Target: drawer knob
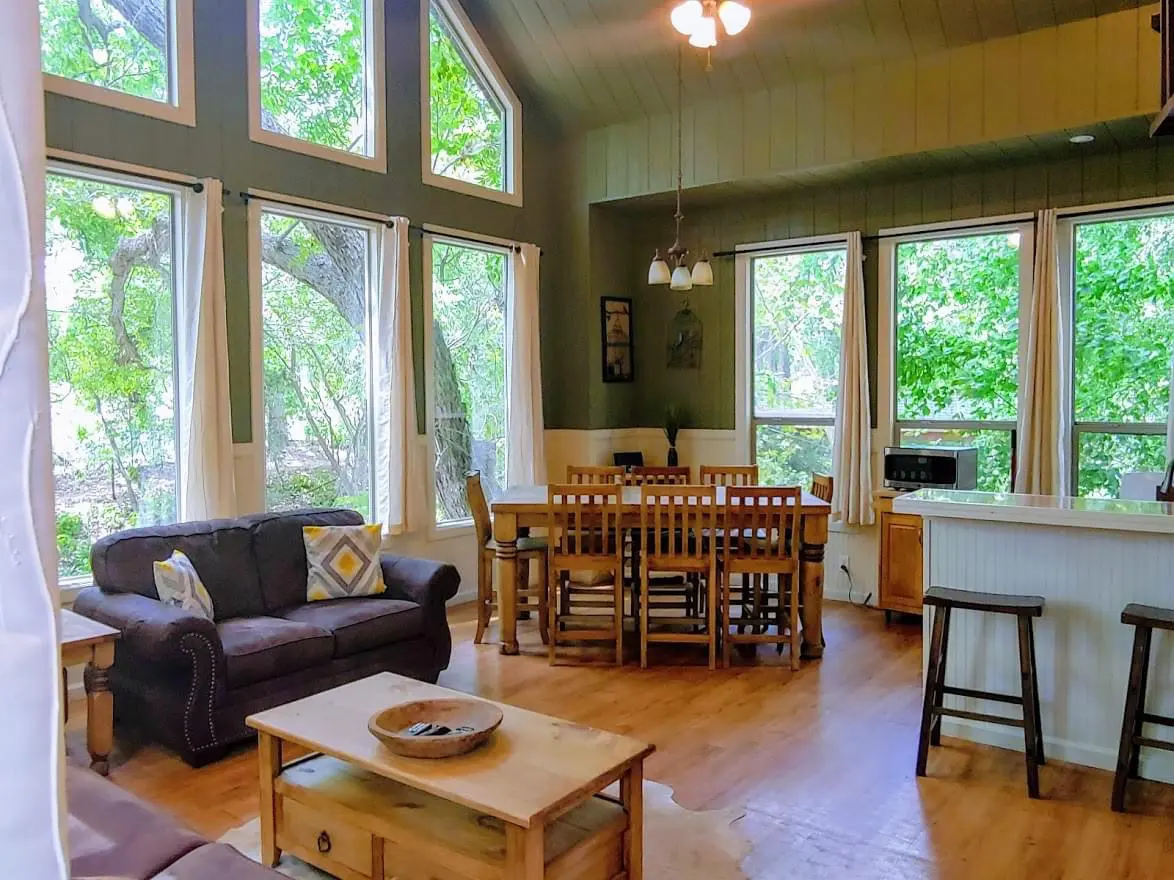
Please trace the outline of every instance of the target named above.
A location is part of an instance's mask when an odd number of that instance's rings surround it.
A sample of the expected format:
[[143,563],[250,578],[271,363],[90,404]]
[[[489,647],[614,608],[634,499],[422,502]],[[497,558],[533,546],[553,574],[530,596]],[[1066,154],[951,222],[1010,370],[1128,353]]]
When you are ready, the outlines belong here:
[[319,852],[323,854],[329,853],[332,847],[330,836],[326,831],[322,831],[319,835],[317,841],[317,847]]

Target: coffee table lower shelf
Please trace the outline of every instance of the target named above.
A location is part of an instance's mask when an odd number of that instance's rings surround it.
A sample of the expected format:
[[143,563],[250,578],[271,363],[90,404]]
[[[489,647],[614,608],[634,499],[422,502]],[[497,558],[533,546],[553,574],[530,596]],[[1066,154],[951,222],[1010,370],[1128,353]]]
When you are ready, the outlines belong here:
[[[524,864],[526,831],[499,819],[434,796],[331,757],[318,754],[285,767],[273,784],[275,846],[343,880],[491,880],[522,877],[516,867]],[[524,877],[540,876],[554,880],[627,880],[624,864],[625,835],[630,823],[620,802],[597,793],[546,826],[544,837],[544,870],[539,874],[532,865],[526,865]]]

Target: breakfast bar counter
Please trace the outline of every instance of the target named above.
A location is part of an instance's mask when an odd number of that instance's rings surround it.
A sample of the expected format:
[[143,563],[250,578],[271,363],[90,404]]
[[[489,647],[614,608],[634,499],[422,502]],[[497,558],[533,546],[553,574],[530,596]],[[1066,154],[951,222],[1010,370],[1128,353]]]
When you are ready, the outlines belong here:
[[[1048,757],[1111,770],[1115,767],[1130,665],[1133,630],[1120,622],[1122,608],[1132,602],[1174,608],[1174,505],[1154,502],[934,490],[921,490],[894,500],[893,510],[923,517],[924,584],[1001,594],[1040,595],[1047,601],[1043,617],[1035,623],[1043,731]],[[955,614],[948,646],[947,684],[973,690],[1019,692],[1015,621],[961,610]],[[1147,712],[1174,717],[1174,637],[1155,631]],[[947,718],[941,731],[947,735],[1022,751],[1021,733],[975,721]],[[1174,754],[1143,749],[1140,768],[1142,777],[1174,783]],[[973,712],[990,711],[990,704],[949,695],[947,705]],[[928,643],[930,617],[927,613],[924,624]]]

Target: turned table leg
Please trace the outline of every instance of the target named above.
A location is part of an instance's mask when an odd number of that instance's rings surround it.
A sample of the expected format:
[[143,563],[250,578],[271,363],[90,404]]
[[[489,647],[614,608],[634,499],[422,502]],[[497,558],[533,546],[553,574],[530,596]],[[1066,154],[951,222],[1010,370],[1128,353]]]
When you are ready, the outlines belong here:
[[493,520],[494,540],[496,548],[494,563],[494,584],[498,594],[501,635],[501,654],[514,655],[519,653],[517,637],[517,598],[518,571],[517,548],[518,529],[516,514],[496,513]]
[[801,657],[811,659],[817,659],[823,657],[824,647],[822,628],[822,611],[824,576],[824,560],[828,521],[826,516],[803,516],[802,543],[800,554],[800,569],[801,593],[803,604]]
[[87,747],[91,757],[91,769],[102,775],[107,775],[109,771],[109,757],[113,743],[113,697],[109,687],[109,672],[114,660],[114,644],[108,642],[95,645],[89,662],[84,669],[84,683],[87,701]]

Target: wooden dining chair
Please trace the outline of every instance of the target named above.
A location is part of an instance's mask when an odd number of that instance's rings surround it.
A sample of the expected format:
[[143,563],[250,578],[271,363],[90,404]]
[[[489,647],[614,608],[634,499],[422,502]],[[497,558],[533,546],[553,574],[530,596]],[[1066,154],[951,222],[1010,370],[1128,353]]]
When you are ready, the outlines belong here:
[[567,477],[566,482],[572,484],[623,484],[625,471],[623,467],[617,466],[588,466],[568,465],[567,470]]
[[813,473],[810,490],[811,494],[823,501],[830,503],[832,501],[834,486],[834,478],[830,475],[817,473]]
[[[614,644],[616,666],[623,664],[623,622],[624,598],[622,542],[618,540],[623,488],[619,485],[550,484],[547,496],[547,527],[549,546],[548,614],[549,658],[552,665],[558,660],[558,645],[607,642]],[[576,587],[579,592],[589,588],[601,599],[606,595],[610,596],[610,614],[576,614],[563,595],[569,588],[570,573],[574,571],[592,572],[610,576],[590,588]]]
[[640,486],[647,485],[688,485],[691,481],[691,469],[687,466],[634,466],[625,474],[624,479],[626,485]]
[[[467,502],[473,519],[478,549],[477,588],[477,627],[474,643],[481,644],[497,604],[493,584],[493,564],[497,546],[492,537],[492,523],[490,511],[481,480],[480,472],[472,472],[466,475]],[[544,644],[548,642],[546,603],[548,573],[547,568],[547,543],[543,538],[518,537],[517,546],[518,567],[517,602],[519,619],[535,611],[538,619],[539,631]],[[530,586],[530,562],[537,562],[539,569],[539,586]]]
[[[799,607],[797,583],[799,570],[799,542],[793,538],[799,533],[802,492],[798,487],[727,487],[725,491],[723,523],[727,534],[746,536],[744,540],[724,541],[721,571],[721,632],[723,647],[723,665],[729,666],[732,645],[765,643],[790,646],[792,671],[799,669],[800,653]],[[737,619],[733,616],[733,575],[742,575],[742,598]],[[778,590],[770,589],[771,575],[777,578]],[[776,633],[769,633],[772,622]]]
[[[717,592],[717,566],[715,544],[707,535],[714,527],[717,510],[717,487],[691,485],[679,486],[645,485],[641,487],[641,534],[646,536],[640,563],[640,589],[638,599],[641,668],[647,668],[649,643],[687,643],[708,645],[710,670],[716,668],[718,638],[716,620]],[[650,575],[654,572],[677,572],[686,574],[685,587],[699,591],[691,606],[692,614],[653,617],[652,612],[663,607],[654,601],[656,597]]]
[[703,485],[737,486],[758,485],[759,479],[759,470],[757,465],[738,466],[732,465],[728,466],[724,465],[719,466],[701,465],[700,470],[700,480]]

